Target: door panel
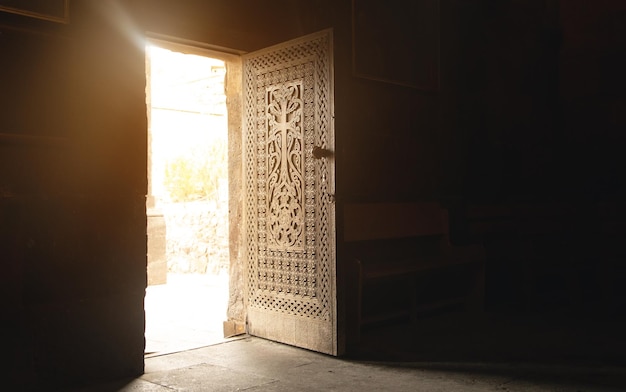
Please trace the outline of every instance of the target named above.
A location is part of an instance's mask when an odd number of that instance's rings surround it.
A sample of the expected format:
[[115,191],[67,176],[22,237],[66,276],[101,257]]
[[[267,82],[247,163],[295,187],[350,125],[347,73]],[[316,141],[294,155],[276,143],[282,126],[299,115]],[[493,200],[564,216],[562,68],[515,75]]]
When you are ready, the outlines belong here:
[[334,355],[338,354],[337,334],[335,244],[334,168],[332,35],[330,30],[321,32],[243,56],[244,90],[244,128],[246,235],[246,286],[247,332],[252,335]]

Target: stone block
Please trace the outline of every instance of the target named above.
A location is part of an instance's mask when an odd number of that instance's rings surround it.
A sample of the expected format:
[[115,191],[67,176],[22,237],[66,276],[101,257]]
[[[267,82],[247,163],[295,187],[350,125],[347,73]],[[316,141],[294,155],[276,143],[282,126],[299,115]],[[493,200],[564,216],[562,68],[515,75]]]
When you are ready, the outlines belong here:
[[147,229],[148,261],[147,271],[148,285],[166,284],[167,280],[167,273],[168,269],[167,265],[166,246],[166,224],[163,214],[154,210],[148,210],[147,217]]
[[223,326],[224,338],[228,338],[243,334],[245,333],[245,325],[241,322],[234,320],[223,321]]

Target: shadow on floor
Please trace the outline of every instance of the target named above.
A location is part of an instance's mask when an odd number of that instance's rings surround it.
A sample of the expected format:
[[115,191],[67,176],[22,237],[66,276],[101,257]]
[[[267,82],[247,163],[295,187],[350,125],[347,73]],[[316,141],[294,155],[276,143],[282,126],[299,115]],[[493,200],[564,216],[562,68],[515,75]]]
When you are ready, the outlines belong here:
[[610,364],[619,366],[626,365],[626,320],[588,319],[543,314],[527,315],[484,315],[480,317],[469,317],[461,313],[418,319],[415,323],[405,322],[376,326],[363,330],[360,344],[352,350],[351,358],[359,360],[403,362],[425,361],[430,362],[521,363],[565,364],[577,365]]
[[602,365],[585,366],[527,363],[438,362],[380,362],[337,358],[253,337],[245,337],[238,340],[193,350],[146,359],[146,373],[140,377],[78,389],[82,392],[125,391],[164,391],[179,390],[202,391],[231,391],[242,390],[258,392],[302,391],[309,392],[330,390],[335,391],[422,391],[469,392],[492,391],[522,392],[620,392],[626,390],[625,368]]

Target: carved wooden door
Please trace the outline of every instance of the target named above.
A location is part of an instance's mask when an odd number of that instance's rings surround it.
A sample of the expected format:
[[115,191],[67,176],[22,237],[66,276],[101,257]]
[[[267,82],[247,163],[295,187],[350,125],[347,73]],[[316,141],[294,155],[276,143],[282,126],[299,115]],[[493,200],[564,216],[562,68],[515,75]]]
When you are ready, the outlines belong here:
[[334,161],[332,154],[334,146],[332,32],[328,30],[243,56],[244,92],[244,122],[246,253],[246,288],[247,332],[252,335],[338,356],[335,250]]

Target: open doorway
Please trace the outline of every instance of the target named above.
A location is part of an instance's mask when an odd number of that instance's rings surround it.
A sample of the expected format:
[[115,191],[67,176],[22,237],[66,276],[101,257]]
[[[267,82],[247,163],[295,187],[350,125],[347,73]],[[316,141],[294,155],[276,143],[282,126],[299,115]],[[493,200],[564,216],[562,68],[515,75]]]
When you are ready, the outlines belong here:
[[148,142],[149,146],[148,173],[149,194],[147,200],[148,230],[148,286],[145,299],[146,323],[146,355],[156,355],[191,349],[224,341],[222,324],[226,317],[228,302],[229,254],[228,204],[228,117],[224,85],[226,69],[225,62],[201,53],[185,53],[151,41],[146,48],[147,101],[149,130]]

